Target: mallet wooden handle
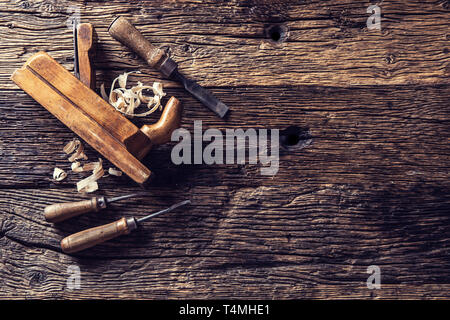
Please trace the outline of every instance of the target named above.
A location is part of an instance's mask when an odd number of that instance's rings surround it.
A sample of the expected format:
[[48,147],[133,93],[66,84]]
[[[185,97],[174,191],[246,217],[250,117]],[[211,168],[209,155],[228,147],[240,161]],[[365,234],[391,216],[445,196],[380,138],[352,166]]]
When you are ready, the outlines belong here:
[[117,40],[131,49],[144,59],[148,64],[152,67],[158,68],[159,66],[167,57],[166,53],[162,50],[154,46],[124,17],[117,17],[111,24],[109,28],[109,33]]
[[92,228],[73,234],[65,238],[61,242],[61,247],[64,252],[69,253],[74,253],[86,249],[124,234],[128,234],[137,227],[134,218],[124,218],[108,224]]
[[95,91],[96,86],[95,81],[95,72],[92,63],[92,56],[94,52],[94,29],[91,23],[82,23],[77,26],[77,34],[78,60],[80,81],[90,88]]
[[67,219],[86,213],[95,211],[99,211],[101,208],[101,201],[96,197],[90,198],[92,199],[74,202],[62,203],[53,204],[48,206],[44,209],[44,215],[46,220],[53,223],[60,222]]

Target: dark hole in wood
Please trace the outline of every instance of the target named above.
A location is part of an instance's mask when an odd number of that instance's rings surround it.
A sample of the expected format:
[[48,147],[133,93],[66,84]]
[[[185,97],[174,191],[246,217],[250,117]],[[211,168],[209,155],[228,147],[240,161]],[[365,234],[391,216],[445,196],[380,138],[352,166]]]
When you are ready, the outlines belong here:
[[266,28],[265,32],[266,34],[267,39],[268,38],[272,41],[277,43],[282,42],[286,39],[287,33],[287,29],[285,26],[281,25],[271,25]]
[[297,126],[292,126],[280,131],[280,143],[281,147],[287,150],[291,150],[300,149],[304,148],[310,145],[312,141],[312,137],[309,132],[309,128],[301,128]]
[[300,136],[297,134],[288,134],[286,138],[285,144],[289,146],[293,146],[297,144],[300,140]]
[[278,41],[280,40],[281,36],[280,32],[278,31],[280,30],[273,30],[270,35],[270,36],[272,40],[277,42]]

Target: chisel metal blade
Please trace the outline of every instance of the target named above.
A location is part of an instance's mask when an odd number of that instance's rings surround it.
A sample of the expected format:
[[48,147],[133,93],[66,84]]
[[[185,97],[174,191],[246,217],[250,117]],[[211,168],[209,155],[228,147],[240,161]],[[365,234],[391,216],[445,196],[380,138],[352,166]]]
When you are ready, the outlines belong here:
[[133,197],[139,196],[143,196],[145,194],[141,193],[135,193],[131,194],[120,196],[115,197],[111,198],[106,198],[106,202],[109,203],[124,200]]
[[78,24],[78,20],[74,19],[73,22],[73,37],[74,57],[74,74],[78,79],[80,78],[79,69],[78,50],[77,28]]
[[190,200],[187,200],[183,201],[173,205],[170,207],[157,212],[146,216],[142,218],[136,220],[137,223],[141,223],[155,216],[168,212],[172,211],[181,206],[188,204],[192,203],[191,202]]
[[222,118],[226,115],[229,110],[228,106],[219,100],[210,92],[206,89],[202,87],[196,82],[187,78],[176,69],[171,73],[170,77],[182,83],[185,89],[189,92],[202,103],[208,108]]

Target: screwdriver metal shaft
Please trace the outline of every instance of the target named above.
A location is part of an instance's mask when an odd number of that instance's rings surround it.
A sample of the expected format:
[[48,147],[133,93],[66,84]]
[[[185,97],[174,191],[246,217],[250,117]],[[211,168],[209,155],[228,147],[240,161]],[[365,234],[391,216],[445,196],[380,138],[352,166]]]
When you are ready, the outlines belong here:
[[135,193],[127,195],[110,198],[100,197],[94,197],[90,199],[86,200],[72,202],[62,203],[53,204],[48,206],[44,209],[44,215],[46,220],[50,222],[57,223],[82,214],[90,212],[97,212],[102,209],[106,208],[109,203],[126,199],[137,196],[142,195],[141,193]]
[[104,225],[88,229],[71,235],[65,238],[61,242],[61,247],[64,252],[69,253],[74,253],[86,249],[124,234],[128,234],[137,228],[139,224],[151,218],[164,213],[172,211],[179,207],[190,203],[190,199],[176,204],[168,208],[149,215],[139,219],[133,217],[127,218],[124,217],[114,222]]

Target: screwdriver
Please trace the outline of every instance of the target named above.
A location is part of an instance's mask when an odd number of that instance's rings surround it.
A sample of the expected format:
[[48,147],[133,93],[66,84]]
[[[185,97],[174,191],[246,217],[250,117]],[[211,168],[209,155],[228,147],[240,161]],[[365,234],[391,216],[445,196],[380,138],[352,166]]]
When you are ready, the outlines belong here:
[[61,241],[61,248],[66,253],[74,253],[86,249],[124,234],[128,234],[139,226],[143,222],[151,218],[164,213],[169,212],[183,205],[190,204],[190,200],[185,200],[185,201],[175,204],[170,207],[155,213],[153,213],[142,218],[137,219],[133,217],[127,218],[124,217],[114,222],[85,230],[66,237]]
[[90,199],[80,201],[54,204],[47,206],[44,210],[44,215],[46,220],[50,222],[57,223],[82,214],[95,211],[96,213],[102,209],[106,208],[109,203],[126,199],[137,196],[142,195],[141,193],[134,193],[126,195],[111,198],[99,197],[94,197]]

